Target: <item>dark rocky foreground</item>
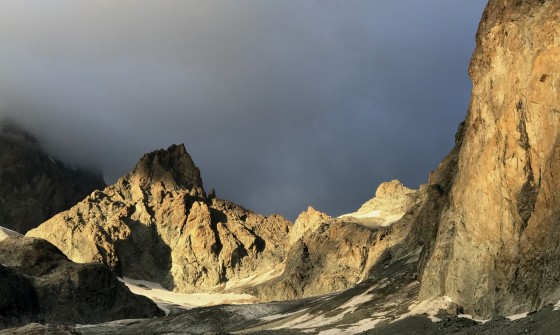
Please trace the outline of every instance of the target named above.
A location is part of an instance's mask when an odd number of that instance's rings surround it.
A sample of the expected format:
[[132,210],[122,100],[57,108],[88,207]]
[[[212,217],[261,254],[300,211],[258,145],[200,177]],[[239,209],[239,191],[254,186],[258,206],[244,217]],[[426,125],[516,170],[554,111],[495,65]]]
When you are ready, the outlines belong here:
[[63,253],[45,240],[20,237],[11,237],[0,242],[0,328],[18,326],[34,322],[64,324],[90,324],[129,318],[148,318],[165,314],[149,299],[132,294],[105,265],[95,263],[85,264],[77,264],[69,261]]
[[[361,283],[352,289],[319,297],[298,300],[248,305],[228,305],[196,308],[166,317],[151,319],[120,320],[96,325],[71,327],[65,326],[45,326],[33,324],[20,328],[3,330],[0,334],[76,334],[91,335],[120,334],[124,335],[141,334],[153,335],[160,334],[343,334],[362,334],[381,335],[390,334],[413,335],[450,334],[552,334],[560,334],[560,311],[554,311],[551,306],[517,321],[510,321],[504,318],[496,318],[484,324],[455,316],[441,309],[436,316],[442,320],[434,323],[425,315],[404,316],[414,304],[419,288],[414,272],[418,255],[409,255],[405,257],[380,264],[375,277]],[[378,322],[371,324],[358,328],[366,320]]]
[[447,334],[470,335],[480,334],[481,335],[502,335],[525,334],[554,335],[560,334],[560,311],[554,311],[552,307],[547,307],[542,310],[534,313],[520,320],[511,321],[502,317],[495,318],[483,324],[467,319],[454,317],[444,316],[441,322],[433,323],[428,319],[420,316],[410,317],[392,324],[379,326],[372,330],[361,333],[369,335],[387,335],[391,334],[408,335],[426,335]]
[[[327,327],[319,327],[312,330],[308,328],[282,327],[282,325],[306,313],[318,313],[315,315],[326,317],[341,312],[337,309],[343,301],[353,297],[359,289],[347,291],[339,295],[285,302],[263,304],[232,306],[221,306],[197,308],[174,316],[148,320],[121,320],[93,326],[60,326],[29,324],[24,327],[2,330],[0,334],[89,335],[144,334],[148,335],[173,334],[181,335],[196,334],[282,334],[290,335],[324,334],[405,335],[431,335],[444,334],[473,335],[477,334],[488,335],[534,334],[543,335],[560,335],[560,312],[549,306],[522,319],[511,321],[502,317],[495,318],[483,324],[469,319],[452,316],[443,311],[438,314],[441,321],[433,323],[428,317],[421,315],[408,317],[395,321],[382,321],[372,329],[356,332],[351,331],[351,327],[344,327],[343,323],[371,317],[374,313],[373,309],[381,307],[378,303],[360,307],[349,317]],[[284,313],[284,318],[263,322],[263,318]]]
[[263,304],[243,305],[229,305],[198,308],[163,318],[147,320],[117,321],[89,327],[79,327],[76,331],[85,335],[120,334],[229,334],[345,334],[398,335],[459,334],[560,334],[560,311],[556,311],[550,306],[523,319],[512,321],[502,317],[491,320],[484,324],[465,318],[457,318],[457,310],[428,311],[442,321],[434,322],[420,310],[418,315],[405,316],[415,305],[420,285],[417,279],[418,253],[412,253],[399,257],[398,247],[387,252],[373,270],[371,278],[348,290],[312,298]]

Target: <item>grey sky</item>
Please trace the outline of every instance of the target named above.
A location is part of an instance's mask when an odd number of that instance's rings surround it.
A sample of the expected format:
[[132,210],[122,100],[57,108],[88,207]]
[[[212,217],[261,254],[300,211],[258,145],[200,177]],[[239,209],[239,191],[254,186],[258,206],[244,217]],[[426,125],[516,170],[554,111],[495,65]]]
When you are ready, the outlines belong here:
[[110,183],[131,169],[143,153],[183,141],[201,170],[206,189],[216,188],[217,195],[265,214],[277,212],[292,219],[309,204],[334,216],[354,210],[373,195],[379,182],[397,178],[410,187],[418,187],[453,145],[453,136],[468,107],[471,86],[466,68],[474,47],[474,35],[486,1],[480,0],[461,1],[457,0],[320,0],[152,1],[21,0],[0,2],[0,116],[10,116],[34,132],[53,155],[76,164],[98,166]]

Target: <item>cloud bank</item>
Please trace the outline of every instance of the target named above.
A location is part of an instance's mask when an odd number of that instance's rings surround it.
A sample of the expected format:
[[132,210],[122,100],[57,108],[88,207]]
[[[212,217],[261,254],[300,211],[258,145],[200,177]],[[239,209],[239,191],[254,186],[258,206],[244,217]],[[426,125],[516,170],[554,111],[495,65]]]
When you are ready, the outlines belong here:
[[486,1],[410,0],[378,1],[348,0],[224,1],[127,1],[24,0],[0,2],[0,116],[14,118],[34,133],[54,156],[74,163],[102,169],[109,183],[130,170],[143,153],[183,141],[200,169],[207,189],[215,187],[218,195],[265,214],[278,212],[292,219],[309,204],[334,216],[353,211],[372,196],[378,183],[395,178],[414,188],[427,180],[427,175],[452,147],[455,129],[466,113],[471,89],[467,68],[474,46],[474,34]]

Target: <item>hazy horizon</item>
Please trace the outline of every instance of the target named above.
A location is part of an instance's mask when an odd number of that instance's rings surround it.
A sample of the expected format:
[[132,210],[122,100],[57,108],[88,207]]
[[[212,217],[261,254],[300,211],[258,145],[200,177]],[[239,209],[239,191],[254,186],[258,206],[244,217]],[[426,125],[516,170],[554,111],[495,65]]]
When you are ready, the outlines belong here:
[[56,0],[52,1],[26,0],[0,3],[0,41],[4,47],[0,62],[0,118],[10,117],[34,134],[52,155],[71,164],[101,169],[109,184],[132,169],[142,154],[183,142],[200,169],[206,190],[215,188],[217,195],[264,214],[279,213],[291,219],[310,205],[333,216],[351,212],[374,195],[377,184],[397,178],[409,187],[417,188],[452,147],[457,126],[467,113],[471,87],[467,69],[474,46],[476,29],[486,1],[461,2],[444,0],[375,2],[371,1],[166,1],[94,1]]

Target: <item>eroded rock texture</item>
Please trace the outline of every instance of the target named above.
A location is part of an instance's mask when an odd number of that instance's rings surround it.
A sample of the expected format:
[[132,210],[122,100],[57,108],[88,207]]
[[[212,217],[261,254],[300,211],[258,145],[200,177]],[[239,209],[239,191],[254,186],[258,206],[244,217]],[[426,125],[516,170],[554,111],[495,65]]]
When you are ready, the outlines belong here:
[[[311,208],[301,214],[294,225],[294,231],[303,231],[298,238],[290,239],[293,243],[287,254],[283,272],[278,276],[266,282],[244,290],[264,300],[281,300],[315,296],[352,287],[358,283],[376,275],[375,266],[382,263],[388,264],[405,256],[417,260],[419,246],[412,244],[408,247],[397,250],[392,248],[402,244],[414,225],[418,209],[426,198],[423,191],[414,191],[406,188],[396,181],[381,184],[376,193],[376,197],[365,203],[366,213],[374,213],[376,217],[370,218],[366,217],[358,218],[347,216],[332,218]],[[391,224],[381,224],[380,219],[384,223],[384,217],[376,214],[395,209],[398,215],[391,214]]]
[[477,46],[470,65],[473,90],[469,112],[458,134],[456,147],[431,177],[428,189],[430,198],[422,210],[412,239],[422,239],[426,242],[420,269],[422,273],[421,299],[446,294],[465,307],[466,312],[485,317],[496,314],[508,315],[537,308],[560,299],[560,135],[560,5],[559,1],[531,0],[490,0],[484,13],[477,35]]
[[301,213],[296,220],[290,230],[289,235],[289,244],[292,245],[299,239],[305,236],[312,234],[319,228],[321,224],[333,218],[328,215],[316,210],[313,207],[309,206],[307,210]]
[[288,245],[288,233],[291,223],[280,216],[274,215],[267,217],[256,214],[228,201],[206,196],[199,171],[183,146],[174,145],[165,150],[158,150],[142,157],[133,171],[102,191],[96,191],[73,208],[56,216],[27,234],[49,240],[76,262],[104,262],[122,276],[158,282],[169,288],[185,292],[223,290],[227,283],[270,272],[284,259]]
[[75,170],[56,160],[44,153],[36,139],[13,123],[8,121],[1,121],[0,126],[0,226],[23,233],[35,227],[56,214],[69,208],[79,202],[94,190],[104,188],[105,184],[101,175],[81,170]]

